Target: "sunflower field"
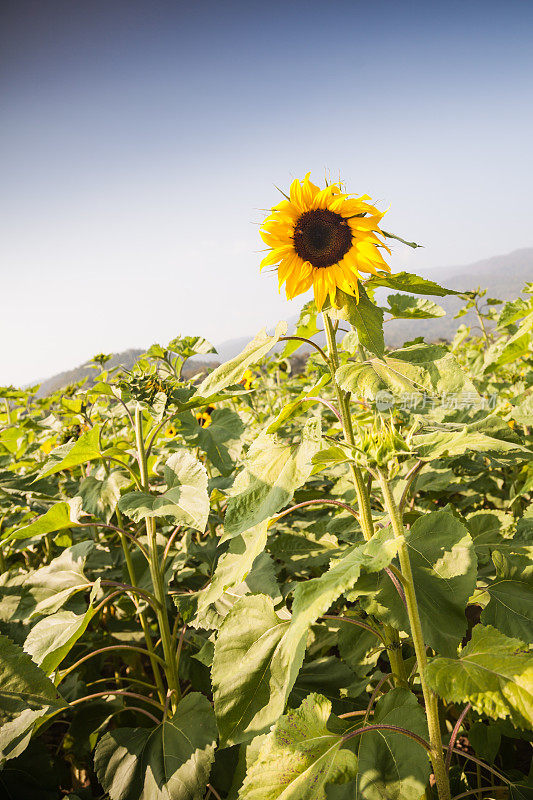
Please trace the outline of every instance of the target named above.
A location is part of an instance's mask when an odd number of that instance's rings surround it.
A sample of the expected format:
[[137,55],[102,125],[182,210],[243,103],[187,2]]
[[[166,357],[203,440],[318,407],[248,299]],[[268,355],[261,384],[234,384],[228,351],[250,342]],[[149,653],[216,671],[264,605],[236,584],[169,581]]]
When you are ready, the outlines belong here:
[[208,800],[460,800],[530,800],[532,796],[533,661],[530,654],[533,623],[533,284],[515,301],[502,303],[478,290],[462,294],[465,308],[475,311],[480,326],[459,325],[453,342],[429,343],[418,337],[393,351],[385,346],[383,323],[393,319],[426,319],[443,314],[437,298],[458,293],[411,273],[389,273],[385,241],[398,238],[380,228],[382,216],[367,197],[351,198],[336,184],[320,190],[305,177],[270,214],[261,231],[268,249],[262,266],[275,270],[289,297],[314,289],[293,333],[282,321],[271,335],[263,329],[237,357],[195,376],[193,359],[214,351],[204,338],[184,335],[149,349],[131,370],[106,368],[106,354],[93,358],[90,379],[43,398],[33,389],[0,389],[0,797],[12,800]]

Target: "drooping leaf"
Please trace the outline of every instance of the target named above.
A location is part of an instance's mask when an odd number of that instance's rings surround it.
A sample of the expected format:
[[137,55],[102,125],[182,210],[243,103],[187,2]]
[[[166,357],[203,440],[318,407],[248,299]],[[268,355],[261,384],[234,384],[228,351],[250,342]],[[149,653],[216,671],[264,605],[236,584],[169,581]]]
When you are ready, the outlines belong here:
[[112,800],[198,800],[203,797],[213,761],[217,734],[213,712],[209,700],[199,693],[194,692],[187,695],[180,701],[176,713],[154,728],[120,728],[106,733],[98,743],[95,753],[95,769],[100,782]]
[[373,289],[380,287],[387,287],[399,291],[410,292],[417,294],[443,297],[447,295],[457,295],[462,293],[460,292],[442,287],[433,281],[422,278],[414,274],[403,272],[392,274],[381,273],[370,277],[365,283],[368,289]]
[[267,538],[267,529],[268,521],[264,520],[255,527],[231,540],[228,551],[220,559],[209,586],[200,596],[198,603],[198,615],[201,616],[209,606],[219,600],[227,590],[241,583],[246,578],[258,556],[263,552]]
[[225,538],[237,535],[257,525],[264,520],[273,516],[290,501],[295,490],[304,484],[311,473],[313,455],[319,450],[321,441],[320,419],[310,419],[305,425],[300,442],[295,445],[285,444],[276,437],[264,432],[252,443],[245,460],[245,469],[238,475],[233,488],[233,496],[229,498],[224,524]]
[[30,523],[20,528],[14,530],[5,540],[33,538],[80,525],[80,518],[83,514],[81,497],[76,497],[71,500],[55,504],[47,512]]
[[272,600],[264,596],[246,597],[237,602],[225,619],[216,642],[212,674],[216,715],[222,742],[232,744],[247,741],[266,730],[281,714],[302,663],[309,628],[331,605],[344,592],[354,584],[362,570],[369,572],[381,569],[389,563],[396,549],[386,528],[369,542],[354,548],[344,557],[333,562],[329,570],[320,577],[298,584],[295,590],[291,620],[280,619],[274,611]]
[[[454,655],[467,627],[467,622],[464,611],[468,600],[475,588],[477,569],[477,560],[472,540],[467,529],[454,515],[444,511],[436,511],[419,518],[405,534],[408,547],[416,594],[425,642],[443,655]],[[362,606],[370,613],[376,613],[398,628],[409,632],[409,623],[406,610],[398,595],[396,588],[387,576],[382,576],[376,594],[361,598]]]
[[26,708],[9,722],[7,722],[0,727],[0,767],[3,767],[5,761],[18,757],[27,747],[30,741],[36,723],[46,715],[48,708],[42,708],[36,709]]
[[239,793],[239,800],[326,800],[325,787],[329,782],[344,783],[355,775],[357,761],[351,750],[342,749],[342,735],[328,730],[327,724],[331,714],[331,703],[322,695],[312,694],[306,698],[298,709],[292,710],[278,720],[274,729],[264,740],[257,756],[248,771]]
[[188,450],[182,449],[172,454],[164,466],[164,474],[167,490],[159,495],[138,491],[128,493],[122,496],[119,502],[119,509],[136,522],[149,517],[169,516],[177,522],[187,525],[203,532],[206,524],[209,512],[209,497],[207,491],[207,473],[204,466]]
[[368,350],[380,358],[384,355],[385,347],[383,328],[383,310],[371,301],[362,284],[359,284],[359,300],[337,289],[336,306],[329,311],[336,319],[348,321],[356,330],[361,344]]
[[246,369],[263,358],[277,343],[281,337],[285,335],[287,328],[287,322],[280,322],[276,327],[274,334],[269,337],[264,329],[252,340],[240,354],[215,369],[202,381],[197,390],[197,394],[204,398],[209,398],[231,385],[239,383]]
[[293,685],[302,662],[306,643],[302,640],[288,648],[285,639],[290,622],[287,618],[280,618],[275,612],[271,598],[263,595],[243,596],[225,618],[216,641],[212,673],[215,709],[221,742],[224,746],[250,740],[270,727],[283,711],[288,694]]
[[95,596],[99,589],[99,579],[94,585],[91,593],[87,610],[84,614],[76,614],[70,611],[59,611],[39,621],[30,631],[24,645],[24,649],[41,669],[48,675],[53,673],[85,631],[95,612],[93,606]]
[[387,301],[390,306],[384,310],[391,313],[394,318],[405,319],[425,319],[443,317],[446,313],[443,308],[432,301],[425,298],[418,298],[407,295],[398,294],[388,296]]
[[7,637],[0,634],[0,716],[8,721],[15,715],[28,708],[39,709],[57,708],[62,707],[64,703],[53,683],[22,648],[14,643]]
[[473,628],[471,641],[464,648],[457,659],[437,657],[430,659],[426,671],[426,678],[431,688],[447,702],[464,703],[470,702],[475,710],[494,719],[509,718],[516,727],[526,729],[533,725],[533,663],[525,645],[520,640],[507,637],[493,627],[479,624]]
[[47,462],[39,474],[40,478],[51,475],[62,470],[70,469],[83,463],[97,459],[101,457],[100,440],[101,425],[97,424],[88,431],[84,433],[69,447],[68,451],[64,456],[60,450],[62,456],[58,461],[53,451]]
[[467,394],[475,400],[479,399],[475,387],[452,353],[445,346],[417,343],[405,348],[397,350],[381,359],[374,359],[361,363],[349,363],[340,367],[337,371],[337,380],[343,390],[363,395],[369,399],[375,399],[378,392],[386,390],[396,393],[406,392],[433,395],[450,394],[463,395]]
[[[409,738],[404,734],[386,730],[361,734],[358,752],[357,786],[363,800],[419,800],[428,784],[431,768],[427,753],[421,745]],[[375,712],[371,720],[372,724],[384,724],[393,725],[409,730],[427,741],[429,737],[424,710],[419,704],[415,695],[407,689],[395,688],[389,692],[376,703]]]
[[82,498],[84,511],[108,524],[116,508],[120,495],[121,489],[130,483],[130,479],[122,472],[114,469],[109,475],[104,475],[100,478],[90,474],[79,483],[79,494]]
[[207,427],[198,427],[198,443],[200,447],[207,455],[209,460],[220,473],[224,475],[230,474],[234,468],[234,460],[238,455],[241,449],[240,438],[244,430],[244,425],[238,414],[230,409],[224,408],[215,410],[212,414],[212,423]]
[[528,557],[516,555],[506,556],[497,550],[492,556],[496,569],[496,579],[489,583],[486,590],[490,597],[490,601],[483,611],[481,618],[484,623],[493,626],[508,636],[520,638],[522,641],[529,642],[533,641],[533,564]]

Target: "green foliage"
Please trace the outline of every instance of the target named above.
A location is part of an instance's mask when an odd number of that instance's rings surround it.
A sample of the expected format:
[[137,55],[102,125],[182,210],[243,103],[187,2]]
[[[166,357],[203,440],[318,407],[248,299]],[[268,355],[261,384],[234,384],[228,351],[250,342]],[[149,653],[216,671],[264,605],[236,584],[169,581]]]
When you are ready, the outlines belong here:
[[112,800],[121,800],[126,797],[130,800],[197,800],[202,797],[208,780],[216,742],[216,728],[211,707],[207,699],[198,693],[191,693],[180,702],[176,713],[154,728],[119,728],[104,735],[98,744],[95,754],[95,768],[100,781]]
[[326,800],[325,787],[327,783],[344,783],[354,776],[356,768],[356,759],[353,753],[342,748],[342,736],[329,730],[327,726],[331,711],[331,704],[325,697],[315,694],[306,698],[300,707],[279,719],[270,735],[264,738],[254,761],[248,771],[239,794],[239,800],[299,800],[304,797],[308,800]]

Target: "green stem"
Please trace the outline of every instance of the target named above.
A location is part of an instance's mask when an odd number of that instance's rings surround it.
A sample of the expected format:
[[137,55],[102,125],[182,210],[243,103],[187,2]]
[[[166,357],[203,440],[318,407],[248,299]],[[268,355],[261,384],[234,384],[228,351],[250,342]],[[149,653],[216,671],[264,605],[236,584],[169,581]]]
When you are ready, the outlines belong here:
[[[159,604],[159,608],[156,613],[166,665],[166,674],[168,686],[172,694],[171,707],[174,713],[181,695],[176,660],[173,652],[170,626],[167,611],[163,574],[160,565],[157,549],[157,539],[155,521],[151,518],[145,519],[148,542],[148,548],[150,556],[149,565],[155,596]],[[135,410],[135,433],[139,467],[142,487],[145,491],[149,491],[149,486],[146,455],[142,427],[142,415],[141,406],[137,404]]]
[[[343,391],[336,380],[336,371],[339,365],[339,361],[335,331],[331,319],[325,311],[323,316],[329,356],[328,363],[339,407],[345,441],[351,446],[355,446],[355,440],[349,406],[350,394]],[[374,526],[371,513],[370,498],[361,468],[351,462],[350,467],[358,504],[361,528],[366,541],[370,540],[374,534]],[[384,625],[384,637],[395,684],[403,687],[407,686],[407,676],[402,656],[400,642],[398,633],[392,626]]]
[[380,469],[378,473],[385,504],[398,547],[398,554],[403,577],[407,608],[413,644],[417,660],[421,686],[425,704],[431,748],[430,755],[440,800],[451,800],[450,787],[444,760],[443,749],[439,720],[437,699],[427,684],[425,674],[427,664],[426,647],[424,640],[407,543],[405,538],[402,517],[394,499],[387,475]]

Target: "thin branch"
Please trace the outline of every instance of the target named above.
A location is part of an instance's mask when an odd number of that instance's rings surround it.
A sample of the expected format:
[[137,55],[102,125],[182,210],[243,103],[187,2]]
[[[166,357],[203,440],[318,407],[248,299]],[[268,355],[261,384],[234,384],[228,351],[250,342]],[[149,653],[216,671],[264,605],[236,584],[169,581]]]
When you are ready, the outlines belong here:
[[61,672],[61,679],[62,679],[71,672],[83,663],[95,656],[106,652],[120,650],[126,650],[133,651],[152,657],[164,667],[166,667],[165,661],[159,656],[154,653],[151,654],[148,650],[137,646],[116,644],[98,649],[87,654],[65,670]]
[[484,762],[469,754],[463,751],[456,748],[443,745],[443,748],[451,750],[455,754],[461,756],[467,759],[472,761],[482,767],[496,776],[502,780],[507,784],[510,785],[512,782],[499,772],[488,765]]
[[407,498],[413,482],[414,481],[425,462],[419,459],[416,463],[406,475],[405,480],[407,483],[402,494],[399,504],[399,508],[400,512],[403,512]]
[[347,622],[356,626],[364,629],[374,634],[378,638],[385,644],[385,640],[383,638],[380,633],[370,626],[363,622],[356,620],[352,618],[339,615],[340,616],[330,615],[322,615],[319,619],[326,619],[330,620],[343,622]]
[[331,411],[342,424],[342,418],[340,414],[333,404],[323,398],[316,396],[306,396],[302,401],[308,401],[313,400],[323,404]]
[[403,587],[401,583],[394,573],[391,568],[386,568],[384,570],[392,582],[396,589],[406,609],[407,609],[407,604],[405,594]]
[[114,525],[102,523],[97,521],[82,523],[74,524],[73,527],[96,527],[111,530],[120,534],[124,534],[128,538],[139,548],[147,560],[149,560],[149,554],[142,544],[137,540],[135,536],[127,531]]
[[207,784],[208,791],[208,795],[206,795],[206,798],[209,797],[209,793],[213,794],[215,798],[215,800],[222,800],[221,796],[218,793],[211,784]]
[[160,703],[152,699],[136,693],[122,690],[110,690],[108,691],[98,692],[75,700],[69,703],[69,709],[84,702],[98,697],[113,696],[126,696],[135,698],[143,701],[157,708],[158,710],[163,711],[164,706]]
[[504,789],[507,790],[509,786],[504,785],[502,786],[492,786],[480,787],[460,794],[455,796],[452,800],[459,800],[463,798],[477,794],[480,792],[485,792],[490,791],[494,792],[498,790]]
[[353,732],[342,737],[342,743],[362,734],[369,732],[383,730],[388,730],[394,732],[401,733],[419,744],[429,752],[432,750],[431,745],[421,737],[411,731],[398,726],[386,724],[378,724],[374,725],[371,725],[360,728]]
[[466,716],[471,708],[471,704],[469,701],[461,713],[453,729],[450,740],[449,744],[449,748],[446,757],[445,763],[446,771],[450,769],[452,754],[453,749],[458,735],[459,730]]
[[279,341],[288,341],[293,340],[305,342],[315,348],[321,355],[326,363],[330,363],[328,357],[324,350],[316,343],[311,340],[304,337],[297,336],[288,336],[280,337]]
[[337,506],[349,511],[358,520],[358,513],[350,506],[342,501],[338,501],[325,498],[327,499],[316,499],[303,502],[295,505],[284,511],[272,518],[271,523],[276,522],[290,513],[298,509],[308,506],[322,504]]
[[132,711],[144,714],[146,716],[158,725],[161,723],[161,720],[156,717],[146,710],[136,706],[124,706],[123,708],[119,709],[110,716],[114,716],[124,712],[125,711]]
[[382,677],[374,689],[370,698],[365,714],[365,722],[367,721],[372,709],[372,707],[379,691],[385,682],[389,680],[392,676],[392,672]]
[[137,594],[143,598],[156,610],[159,608],[159,604],[156,598],[151,593],[136,587],[119,582],[108,580],[102,580],[100,585],[113,586],[120,588],[125,592],[135,594]]
[[175,528],[168,540],[163,553],[162,560],[162,564],[164,565],[168,556],[169,551],[173,541],[182,528],[181,524],[178,524]]

